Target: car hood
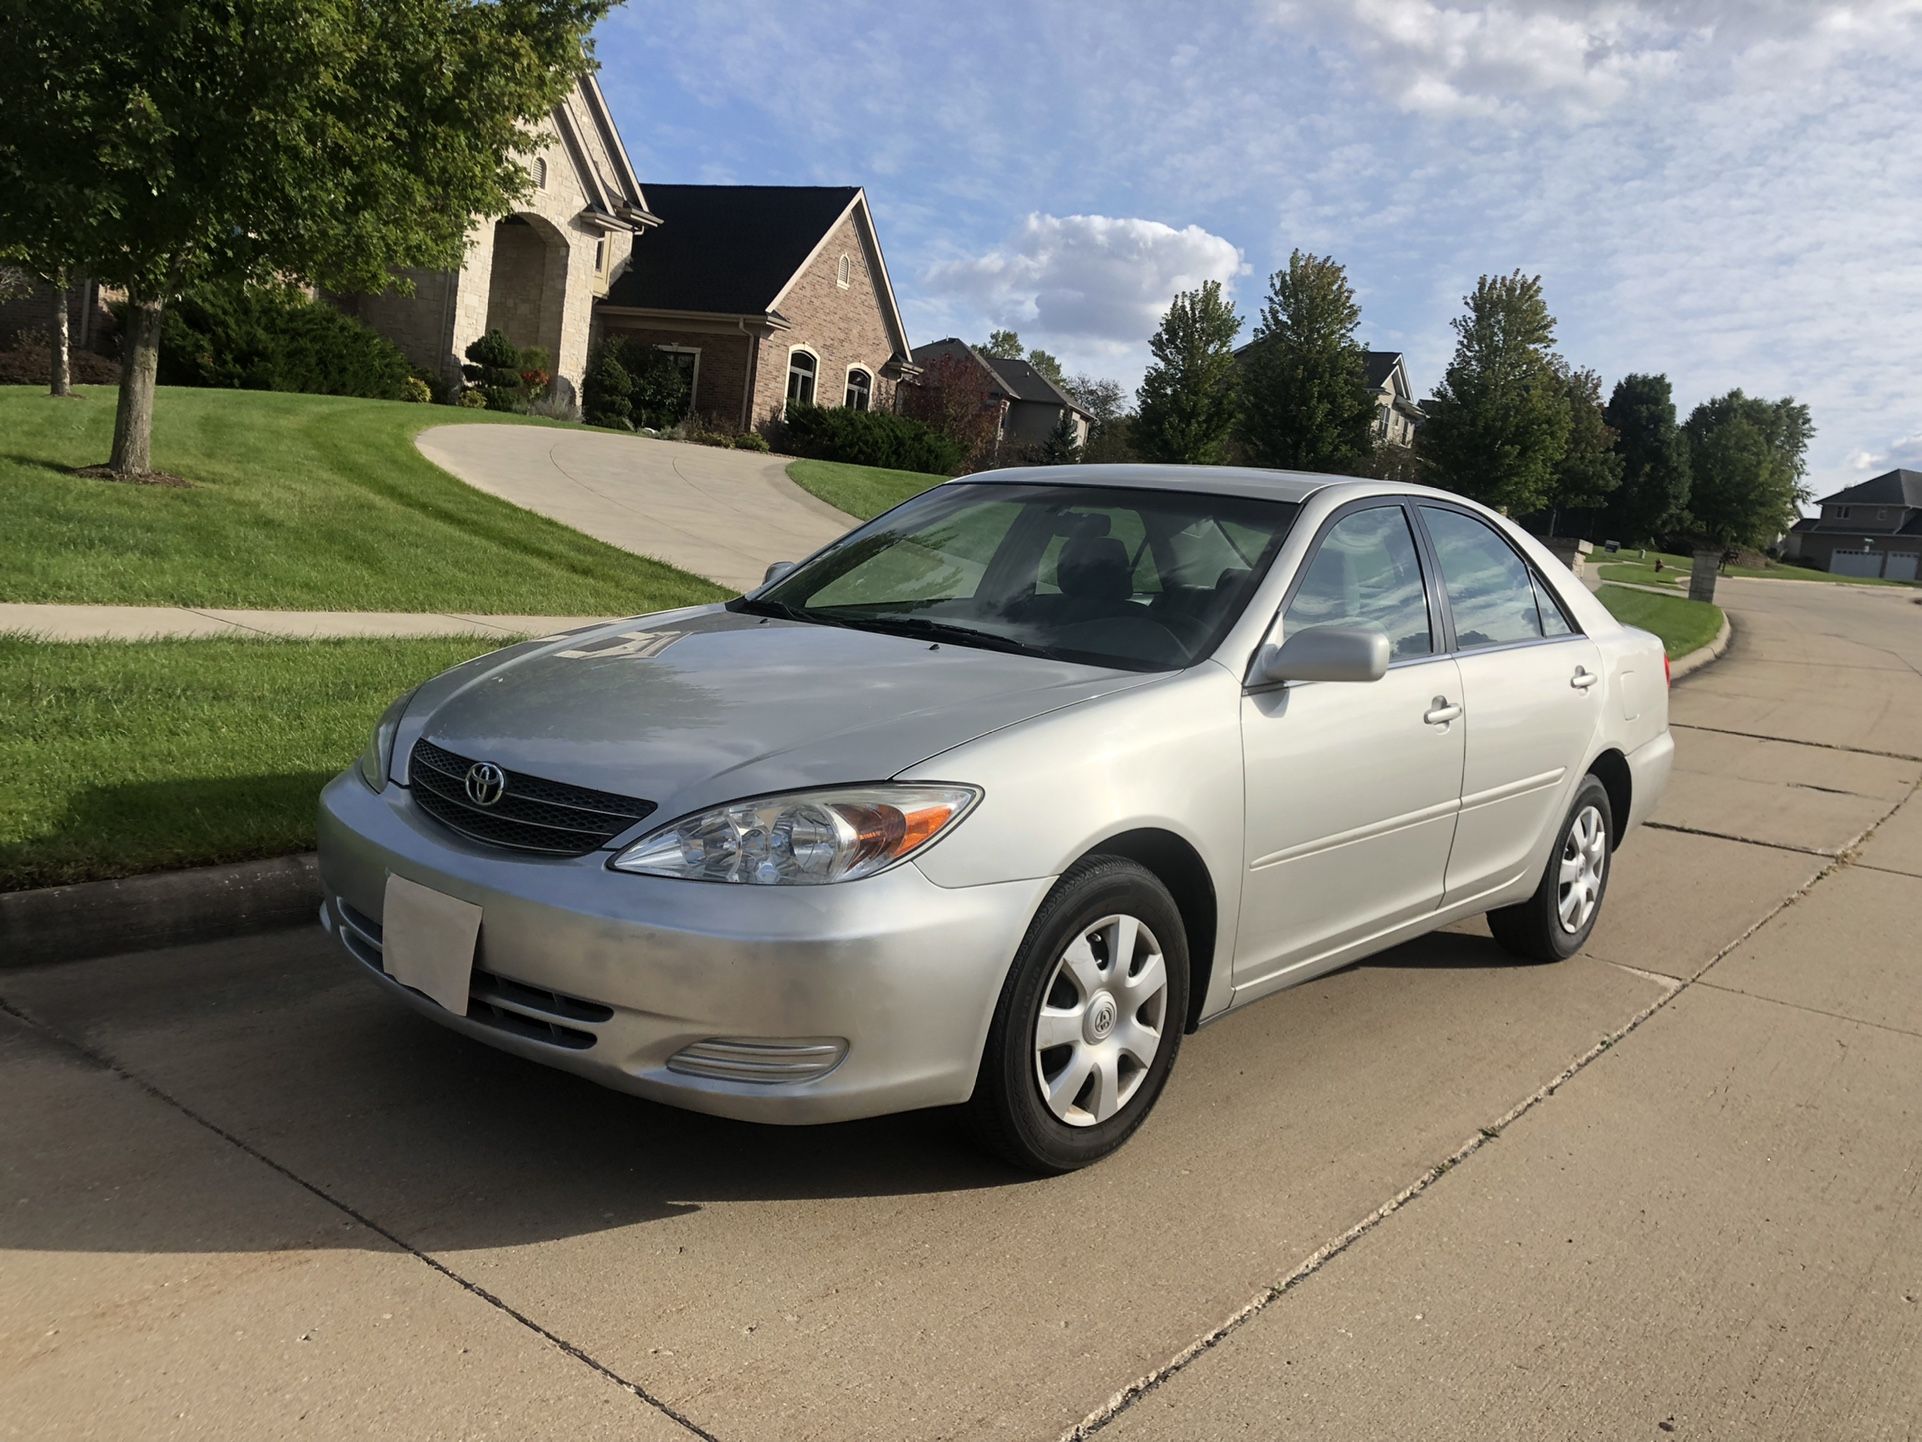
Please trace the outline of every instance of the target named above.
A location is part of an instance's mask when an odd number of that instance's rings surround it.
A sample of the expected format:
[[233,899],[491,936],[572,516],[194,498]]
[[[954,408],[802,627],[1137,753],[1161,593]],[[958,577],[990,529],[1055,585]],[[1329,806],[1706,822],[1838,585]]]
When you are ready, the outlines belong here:
[[532,774],[656,802],[662,820],[713,803],[812,785],[881,780],[978,736],[1090,698],[1152,680],[1150,675],[836,627],[745,615],[714,607],[643,617],[533,642],[461,666],[422,686],[397,737],[397,771],[404,779],[406,754],[421,737],[458,754]]

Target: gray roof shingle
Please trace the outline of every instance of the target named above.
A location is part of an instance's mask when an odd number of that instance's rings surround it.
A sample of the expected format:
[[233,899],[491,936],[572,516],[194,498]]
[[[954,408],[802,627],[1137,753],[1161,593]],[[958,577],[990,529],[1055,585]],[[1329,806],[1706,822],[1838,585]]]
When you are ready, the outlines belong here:
[[1869,504],[1894,505],[1922,509],[1922,472],[1904,469],[1895,469],[1820,499],[1819,504]]
[[763,313],[859,192],[855,186],[776,186],[650,185],[644,187],[649,207],[663,222],[636,245],[630,266],[609,288],[608,305],[737,315]]

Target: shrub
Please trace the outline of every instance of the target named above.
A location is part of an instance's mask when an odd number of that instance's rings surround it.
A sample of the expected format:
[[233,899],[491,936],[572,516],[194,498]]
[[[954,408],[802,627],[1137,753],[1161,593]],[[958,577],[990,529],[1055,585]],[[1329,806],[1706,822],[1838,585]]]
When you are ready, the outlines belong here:
[[425,380],[416,375],[408,375],[402,382],[400,399],[408,402],[424,404],[431,403],[433,399],[432,389]]
[[635,424],[659,429],[674,425],[687,415],[693,398],[689,394],[689,376],[669,354],[638,340],[629,339],[621,343],[619,357],[632,382],[631,395],[632,416]]
[[[0,348],[0,384],[49,386],[51,378],[51,347],[45,331],[21,330]],[[117,362],[92,352],[75,348],[70,351],[70,378],[74,384],[117,384],[121,370]]]
[[583,379],[582,409],[588,424],[626,429],[631,425],[633,380],[621,360],[616,346],[603,344],[597,348]]
[[919,421],[887,412],[797,403],[789,404],[784,419],[784,438],[788,449],[801,456],[845,463],[937,474],[954,474],[969,459],[962,445]]
[[486,397],[479,389],[469,388],[461,391],[453,404],[463,408],[482,409],[487,408],[488,403]]
[[558,394],[544,393],[518,403],[514,409],[521,414],[577,423],[582,418],[579,406],[570,399]]
[[330,307],[288,289],[208,285],[189,292],[165,311],[157,377],[161,384],[354,396],[384,399],[401,398],[410,370],[403,352],[367,327]]
[[461,369],[471,387],[481,395],[483,404],[491,410],[510,411],[525,395],[526,388],[522,376],[522,352],[499,329],[491,329],[465,349],[466,362]]
[[755,451],[764,453],[771,452],[771,446],[766,437],[756,432],[744,432],[734,437],[732,443],[734,449]]

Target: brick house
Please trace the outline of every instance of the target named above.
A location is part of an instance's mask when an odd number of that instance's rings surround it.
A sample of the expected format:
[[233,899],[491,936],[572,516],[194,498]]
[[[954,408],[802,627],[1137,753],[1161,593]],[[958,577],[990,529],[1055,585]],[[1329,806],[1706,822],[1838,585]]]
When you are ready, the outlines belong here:
[[1898,468],[1820,499],[1818,516],[1799,519],[1788,534],[1783,547],[1785,557],[1842,575],[1915,580],[1922,565],[1922,472]]
[[[1364,381],[1375,402],[1375,418],[1372,429],[1378,445],[1411,449],[1415,431],[1424,415],[1413,396],[1406,372],[1404,353],[1398,352],[1363,350]],[[1244,362],[1254,349],[1266,341],[1265,337],[1244,344],[1234,351],[1235,360]]]
[[552,112],[539,151],[525,159],[534,185],[519,210],[502,218],[478,220],[469,233],[465,262],[457,271],[410,270],[414,294],[326,295],[329,301],[394,342],[415,363],[450,380],[457,379],[466,347],[490,329],[501,329],[516,345],[546,349],[561,392],[571,397],[585,368],[596,303],[627,262],[637,236],[660,223],[649,209],[597,82],[589,75]]
[[896,385],[915,368],[865,194],[860,187],[648,185],[648,197],[660,221],[595,308],[600,335],[637,338],[681,358],[690,373],[693,411],[722,425],[748,431],[778,420],[788,400],[892,410]]
[[978,378],[983,408],[995,408],[998,418],[994,442],[994,457],[1010,461],[1023,459],[1030,449],[1048,440],[1066,415],[1074,431],[1076,446],[1086,444],[1092,419],[1089,411],[1025,360],[988,356],[959,338],[950,337],[918,347],[912,354],[915,365],[923,371],[940,361],[958,362],[962,373]]

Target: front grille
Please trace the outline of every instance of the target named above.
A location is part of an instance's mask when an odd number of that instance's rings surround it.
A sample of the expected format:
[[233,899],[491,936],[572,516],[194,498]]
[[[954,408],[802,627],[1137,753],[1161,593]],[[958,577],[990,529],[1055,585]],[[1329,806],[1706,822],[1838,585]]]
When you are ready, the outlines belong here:
[[414,802],[436,821],[470,839],[490,845],[560,856],[582,856],[600,847],[655,811],[655,803],[505,770],[506,785],[499,799],[488,807],[476,806],[465,794],[465,777],[474,762],[422,739],[411,752],[409,783]]

